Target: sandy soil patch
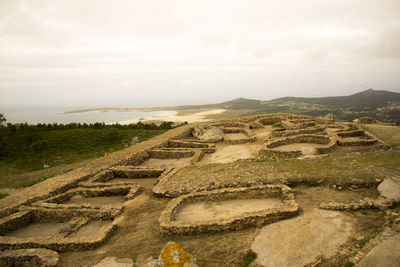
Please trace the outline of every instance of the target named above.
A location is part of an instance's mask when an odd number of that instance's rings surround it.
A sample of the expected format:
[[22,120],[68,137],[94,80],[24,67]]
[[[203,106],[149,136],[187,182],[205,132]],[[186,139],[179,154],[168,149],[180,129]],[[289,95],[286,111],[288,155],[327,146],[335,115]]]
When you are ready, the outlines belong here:
[[263,141],[268,137],[270,136],[273,129],[273,127],[271,126],[265,126],[262,128],[256,129],[252,129],[251,132],[251,136],[253,136],[255,137],[257,141]]
[[[159,117],[146,120],[142,120],[142,122],[167,121],[177,122],[179,123],[186,122],[190,123],[197,122],[204,122],[212,120],[210,119],[205,119],[206,116],[211,115],[221,114],[225,112],[227,110],[223,109],[213,109],[211,110],[199,112],[189,115],[177,115],[178,113],[177,111],[173,111],[173,114],[168,116],[161,116]],[[132,121],[125,124],[136,123],[139,121],[137,119],[136,121]]]
[[296,199],[298,203],[302,210],[307,210],[315,208],[318,208],[321,202],[330,201],[351,202],[355,202],[366,197],[374,198],[379,195],[375,188],[365,188],[354,190],[344,190],[342,191],[334,190],[328,187],[307,187],[301,186],[293,189]]
[[110,183],[134,183],[139,185],[143,187],[148,189],[152,189],[157,180],[157,178],[153,177],[155,178],[116,178],[109,181],[107,182]]
[[89,204],[98,206],[109,205],[119,205],[123,202],[125,201],[123,196],[114,196],[94,197],[85,197],[81,195],[75,195],[69,199],[70,200],[65,203],[70,204]]
[[81,227],[77,232],[70,234],[67,238],[83,237],[87,237],[92,236],[97,234],[100,229],[101,228],[111,223],[110,221],[90,221],[89,223]]
[[210,155],[205,156],[202,163],[227,163],[235,161],[241,159],[246,159],[254,157],[262,147],[262,144],[244,144],[242,145],[217,145],[217,151]]
[[191,157],[187,157],[189,158],[170,159],[161,159],[151,158],[147,160],[138,166],[156,167],[167,166],[173,167],[177,167],[187,165],[191,163]]
[[316,152],[316,148],[321,146],[315,145],[317,144],[303,143],[296,143],[292,144],[284,145],[273,148],[273,150],[284,151],[301,151],[303,155],[314,155]]
[[249,137],[246,134],[242,133],[226,133],[228,134],[224,134],[224,139],[227,140],[237,140],[246,139]]
[[241,215],[248,212],[253,212],[275,208],[283,207],[283,203],[280,199],[266,198],[264,199],[237,199],[213,202],[207,201],[201,202],[189,203],[185,205],[180,209],[176,215],[175,221],[182,223],[190,223],[218,219],[225,219]]
[[55,236],[60,235],[60,230],[64,227],[68,226],[68,223],[64,222],[65,223],[31,223],[25,227],[17,229],[18,230],[6,234],[6,236],[17,237],[21,238],[34,237],[51,237]]
[[154,186],[157,182],[158,178],[141,178],[137,179],[131,179],[132,181],[146,189],[151,191]]

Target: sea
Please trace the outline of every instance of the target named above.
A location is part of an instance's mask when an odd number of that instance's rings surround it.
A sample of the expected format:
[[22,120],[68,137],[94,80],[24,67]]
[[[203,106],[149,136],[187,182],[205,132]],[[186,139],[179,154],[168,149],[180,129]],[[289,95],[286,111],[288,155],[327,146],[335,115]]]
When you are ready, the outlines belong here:
[[81,108],[55,107],[49,108],[50,107],[30,108],[0,108],[0,113],[2,113],[7,120],[6,123],[26,123],[30,124],[47,123],[57,123],[61,124],[76,123],[90,123],[103,122],[107,124],[115,124],[113,123],[125,124],[142,119],[149,119],[164,116],[168,116],[174,113],[173,111],[153,111],[149,112],[137,111],[92,111],[77,113],[69,113],[65,114],[66,111],[76,110]]

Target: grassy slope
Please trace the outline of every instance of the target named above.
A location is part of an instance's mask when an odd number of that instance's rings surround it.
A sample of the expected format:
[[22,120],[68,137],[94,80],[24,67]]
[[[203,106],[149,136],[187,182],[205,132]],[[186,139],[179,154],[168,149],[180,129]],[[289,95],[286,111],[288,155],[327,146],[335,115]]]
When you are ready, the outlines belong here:
[[[79,163],[85,160],[103,156],[104,154],[122,149],[128,145],[134,136],[138,137],[140,141],[144,141],[164,132],[166,130],[158,129],[149,130],[145,129],[113,129],[115,128],[106,129],[80,128],[82,129],[66,129],[37,131],[25,134],[3,136],[3,142],[5,146],[2,151],[3,155],[0,159],[0,187],[26,187],[46,179],[54,175],[66,172],[74,168],[78,167]],[[54,167],[55,172],[43,170],[45,165],[54,166],[62,165],[66,168],[60,168]],[[32,172],[32,171],[42,170],[42,172]]]
[[189,189],[195,187],[203,187],[211,183],[219,183],[224,184],[234,181],[244,185],[251,180],[257,183],[269,183],[284,180],[290,184],[303,183],[318,183],[331,184],[374,183],[388,176],[396,175],[400,175],[400,150],[397,149],[400,143],[400,126],[366,126],[369,129],[380,138],[393,146],[393,150],[385,151],[343,154],[334,153],[323,157],[304,159],[257,159],[241,160],[236,162],[224,164],[213,164],[198,166],[191,166],[183,169],[177,173],[167,186],[171,190],[183,187]]
[[387,126],[376,124],[361,124],[361,127],[368,131],[372,133],[386,142],[394,147],[399,148],[400,148],[400,126]]

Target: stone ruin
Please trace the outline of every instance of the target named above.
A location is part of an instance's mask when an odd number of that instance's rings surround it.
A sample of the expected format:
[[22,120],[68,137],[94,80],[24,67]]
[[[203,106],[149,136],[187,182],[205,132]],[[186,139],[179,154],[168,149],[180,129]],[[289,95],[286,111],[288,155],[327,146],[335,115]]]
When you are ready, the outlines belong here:
[[[160,232],[168,234],[176,234],[195,233],[212,232],[228,230],[237,230],[247,227],[261,225],[296,215],[298,211],[298,206],[294,199],[293,193],[291,193],[290,188],[284,185],[267,185],[265,186],[259,186],[243,188],[232,188],[193,193],[174,198],[168,205],[160,216]],[[187,213],[183,216],[179,216],[183,206],[198,202],[214,202],[219,201],[223,205],[225,201],[230,201],[237,209],[240,201],[247,201],[244,206],[245,210],[238,214],[228,214],[229,216],[218,216],[218,214],[205,214],[210,215],[203,220],[196,221],[199,217],[200,210],[196,207],[192,210],[192,217]],[[183,217],[183,221],[178,220],[178,217]],[[260,200],[255,202],[250,202],[253,200]],[[271,203],[271,199],[276,201]]]
[[[114,233],[123,217],[124,207],[143,190],[142,182],[146,180],[150,181],[153,194],[159,197],[174,197],[162,213],[159,220],[161,232],[169,235],[234,230],[271,223],[297,214],[299,209],[293,194],[288,186],[282,184],[258,185],[250,184],[246,187],[238,185],[227,188],[210,187],[200,192],[195,191],[176,195],[170,194],[164,188],[180,169],[190,165],[212,163],[212,155],[231,145],[251,145],[258,149],[249,157],[266,157],[283,158],[327,154],[343,147],[366,147],[372,149],[385,149],[389,146],[354,123],[336,122],[332,120],[301,115],[281,114],[271,114],[228,120],[221,120],[208,123],[195,124],[177,128],[146,142],[137,144],[121,152],[114,153],[95,166],[60,177],[55,177],[36,185],[31,193],[23,195],[0,206],[0,265],[33,265],[58,266],[58,252],[92,249],[102,245]],[[222,203],[228,216],[216,216],[219,214],[205,214],[199,221],[189,214],[199,202],[209,206],[217,202]],[[347,206],[343,208],[355,209],[380,205],[375,201],[366,200],[361,203]],[[331,203],[321,203],[321,209],[342,209],[343,205]],[[244,207],[241,212],[233,214],[229,209],[232,205]],[[257,210],[251,210],[255,205]]]

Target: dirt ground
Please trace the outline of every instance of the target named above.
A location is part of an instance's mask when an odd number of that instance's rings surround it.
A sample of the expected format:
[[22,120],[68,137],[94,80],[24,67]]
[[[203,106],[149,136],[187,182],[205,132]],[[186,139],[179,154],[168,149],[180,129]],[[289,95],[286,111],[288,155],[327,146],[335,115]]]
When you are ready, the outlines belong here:
[[[235,266],[239,264],[244,256],[248,251],[261,227],[254,227],[238,231],[229,231],[216,233],[175,236],[162,235],[159,231],[158,219],[169,200],[165,198],[158,198],[153,196],[148,188],[142,194],[129,202],[123,214],[124,218],[121,226],[117,231],[103,246],[95,250],[60,253],[61,266],[90,266],[99,262],[107,256],[114,256],[118,258],[132,258],[139,267],[148,257],[156,258],[165,244],[169,241],[178,242],[182,247],[196,258],[200,266]],[[313,187],[301,186],[293,189],[302,212],[319,206],[322,201],[339,200],[344,202],[357,200],[365,196],[374,197],[378,192],[374,189],[345,190],[339,191],[323,187]],[[384,217],[379,210],[370,210],[366,212],[344,212],[356,220],[355,230],[346,246],[351,247],[362,236],[374,235],[383,223]],[[334,258],[330,260],[334,263],[339,259]]]
[[188,165],[191,161],[191,159],[189,156],[188,158],[170,159],[163,159],[151,158],[142,163],[140,166],[151,167],[158,167],[165,166],[176,167]]
[[279,199],[267,198],[262,199],[237,199],[213,202],[209,201],[205,201],[192,203],[189,203],[180,208],[176,215],[175,221],[183,223],[184,222],[188,223],[211,220],[214,219],[225,219],[240,215],[247,212],[254,212],[263,210],[267,210],[275,208],[283,207],[283,202]]
[[116,196],[96,197],[85,197],[80,195],[76,195],[72,197],[66,202],[64,203],[69,204],[88,204],[97,206],[110,205],[121,205],[124,201],[124,196]]
[[[341,147],[331,154],[323,157],[302,159],[262,159],[256,157],[271,129],[267,127],[262,130],[257,129],[252,133],[257,136],[256,142],[237,145],[221,143],[216,144],[216,152],[205,156],[203,160],[195,165],[186,167],[173,176],[166,185],[170,191],[183,187],[190,192],[209,184],[222,183],[228,184],[253,181],[261,183],[286,182],[291,185],[302,214],[318,207],[321,202],[332,201],[348,202],[361,200],[365,197],[377,198],[376,184],[389,175],[400,174],[399,151],[373,151],[373,147]],[[151,190],[157,178],[123,180],[134,182],[144,187],[142,193],[125,204],[120,227],[105,244],[94,250],[60,253],[61,266],[92,266],[108,256],[133,259],[138,267],[149,257],[157,258],[161,250],[167,242],[174,241],[178,243],[196,259],[199,266],[238,266],[251,247],[263,227],[252,227],[244,230],[213,233],[168,236],[159,232],[159,218],[170,199],[154,196]],[[350,256],[354,255],[364,240],[376,235],[389,220],[382,210],[365,210],[342,212],[352,220],[352,231],[349,238],[341,247],[340,253],[321,261],[320,266],[342,266]],[[280,204],[275,201],[254,200],[244,200],[222,201],[218,203],[203,202],[191,204],[183,207],[178,214],[177,220],[192,221],[215,217],[233,216],[244,211],[261,209]],[[181,159],[150,159],[141,166],[183,166],[188,164],[191,158]],[[102,222],[94,222],[82,228],[76,234],[80,236],[89,235],[101,226]],[[298,148],[304,150],[304,154],[312,153],[315,145],[290,144],[289,149]],[[88,201],[77,197],[74,201]]]
[[51,237],[55,236],[60,235],[60,230],[64,227],[68,226],[67,222],[64,222],[60,223],[32,223],[28,225],[25,227],[20,228],[8,234],[7,235],[7,236],[18,237]]
[[204,156],[203,160],[197,164],[203,165],[213,163],[226,163],[233,162],[240,159],[247,159],[255,157],[258,153],[261,148],[262,148],[262,144],[258,143],[248,143],[244,144],[236,145],[220,144],[216,144],[216,152]]
[[316,152],[316,148],[319,147],[321,147],[316,144],[302,143],[298,143],[294,144],[291,144],[279,146],[274,148],[273,150],[284,151],[301,151],[303,155],[314,155]]
[[91,236],[97,233],[101,227],[108,225],[110,223],[107,221],[91,221],[85,225],[78,230],[78,231],[67,236],[67,238],[86,237]]

